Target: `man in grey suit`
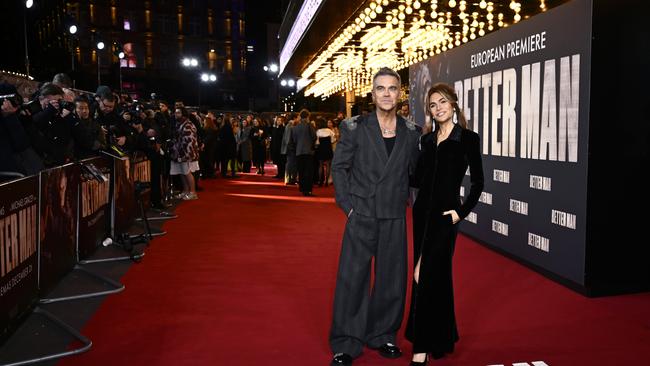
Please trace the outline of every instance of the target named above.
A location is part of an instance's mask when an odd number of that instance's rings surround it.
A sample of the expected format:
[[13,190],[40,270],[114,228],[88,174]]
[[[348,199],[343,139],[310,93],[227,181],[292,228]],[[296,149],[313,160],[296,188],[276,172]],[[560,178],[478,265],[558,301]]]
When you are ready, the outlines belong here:
[[[340,125],[341,138],[337,146],[332,165],[336,202],[348,217],[342,243],[334,302],[333,320],[330,335],[330,345],[334,355],[330,365],[351,365],[353,360],[361,354],[364,345],[377,350],[383,357],[396,358],[401,356],[401,351],[396,345],[396,335],[402,320],[405,301],[407,270],[406,210],[409,188],[409,175],[414,168],[420,131],[416,125],[396,115],[401,81],[399,74],[389,68],[382,68],[373,77],[372,97],[377,111],[345,122]],[[370,273],[373,256],[375,260],[375,277],[374,286],[370,294]]]
[[288,121],[286,125],[282,141],[281,150],[281,154],[286,156],[285,157],[286,164],[285,169],[285,185],[295,185],[296,183],[297,170],[296,165],[296,158],[295,151],[291,151],[289,144],[291,135],[291,131],[293,127],[297,124],[299,117],[297,113],[292,113],[287,117]]
[[290,148],[295,151],[299,182],[299,188],[303,195],[308,196],[313,196],[312,191],[313,183],[314,157],[316,134],[314,128],[309,120],[310,112],[303,108],[299,113],[300,123],[293,128],[290,133]]

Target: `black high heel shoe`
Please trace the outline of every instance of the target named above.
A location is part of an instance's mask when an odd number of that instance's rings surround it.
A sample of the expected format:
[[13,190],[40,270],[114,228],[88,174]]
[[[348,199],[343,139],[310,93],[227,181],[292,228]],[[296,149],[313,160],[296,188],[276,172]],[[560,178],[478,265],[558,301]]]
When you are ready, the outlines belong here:
[[424,366],[428,364],[429,359],[429,355],[427,354],[424,361],[421,362],[413,361],[410,362],[409,366]]

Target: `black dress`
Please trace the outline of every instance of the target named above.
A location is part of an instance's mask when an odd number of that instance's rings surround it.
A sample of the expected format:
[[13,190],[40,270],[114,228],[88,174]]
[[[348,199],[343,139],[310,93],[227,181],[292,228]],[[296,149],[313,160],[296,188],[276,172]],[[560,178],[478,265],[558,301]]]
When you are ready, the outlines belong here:
[[[457,224],[452,224],[451,215],[442,215],[444,211],[455,210],[462,221],[477,203],[483,188],[483,174],[479,140],[479,136],[473,132],[455,125],[448,138],[437,145],[435,133],[431,133],[422,137],[421,148],[413,183],[420,189],[413,208],[414,236],[414,264],[421,257],[419,284],[414,281],[409,316],[406,331],[406,338],[413,342],[413,353],[431,353],[434,358],[439,358],[453,351],[455,342],[459,339],[455,318],[452,276],[452,260],[457,232]],[[459,195],[460,187],[468,165],[470,169],[471,190],[463,203]]]
[[322,161],[332,160],[333,156],[333,152],[331,139],[330,135],[326,137],[319,137],[318,139],[319,143],[316,149],[316,156],[317,160]]

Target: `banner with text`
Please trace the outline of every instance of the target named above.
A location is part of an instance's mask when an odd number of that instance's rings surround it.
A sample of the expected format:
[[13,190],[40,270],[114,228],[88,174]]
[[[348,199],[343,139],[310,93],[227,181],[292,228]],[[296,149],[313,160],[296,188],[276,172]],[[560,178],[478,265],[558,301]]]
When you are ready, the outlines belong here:
[[[461,231],[479,240],[578,284],[584,285],[585,259],[585,240],[588,144],[592,0],[574,0],[550,10],[414,65],[410,67],[410,103],[415,119],[421,124],[428,121],[426,94],[432,83],[443,82],[453,85],[459,97],[459,105],[467,118],[470,128],[480,135],[485,177],[485,187],[479,203],[460,227]],[[466,175],[460,194],[462,199],[469,191],[469,180]]]
[[33,176],[0,185],[0,340],[6,336],[12,327],[16,326],[15,321],[28,310],[37,298],[37,238],[39,197],[38,188],[38,177]]

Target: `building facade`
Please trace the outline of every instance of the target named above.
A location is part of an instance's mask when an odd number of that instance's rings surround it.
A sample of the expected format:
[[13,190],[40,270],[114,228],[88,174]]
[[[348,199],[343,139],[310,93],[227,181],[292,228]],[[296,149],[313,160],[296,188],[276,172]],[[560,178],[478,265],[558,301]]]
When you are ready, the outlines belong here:
[[[67,54],[67,69],[49,70],[41,64],[42,73],[66,71],[72,71],[78,88],[93,90],[99,82],[124,91],[136,97],[148,97],[151,92],[163,97],[184,99],[187,104],[194,105],[200,102],[218,107],[232,107],[246,104],[245,81],[247,64],[246,45],[246,21],[244,0],[158,0],[154,1],[88,0],[71,1],[57,0],[39,1],[39,10],[33,25],[33,36],[44,54],[39,61],[46,63],[54,57],[65,58],[61,53]],[[199,75],[204,72],[216,74],[217,82],[203,84]],[[196,59],[198,64],[187,67],[182,64],[182,58]],[[75,23],[79,29],[74,36],[68,32],[70,23]],[[100,51],[96,45],[101,39],[106,47]],[[124,58],[118,58],[119,52],[124,52]]]

